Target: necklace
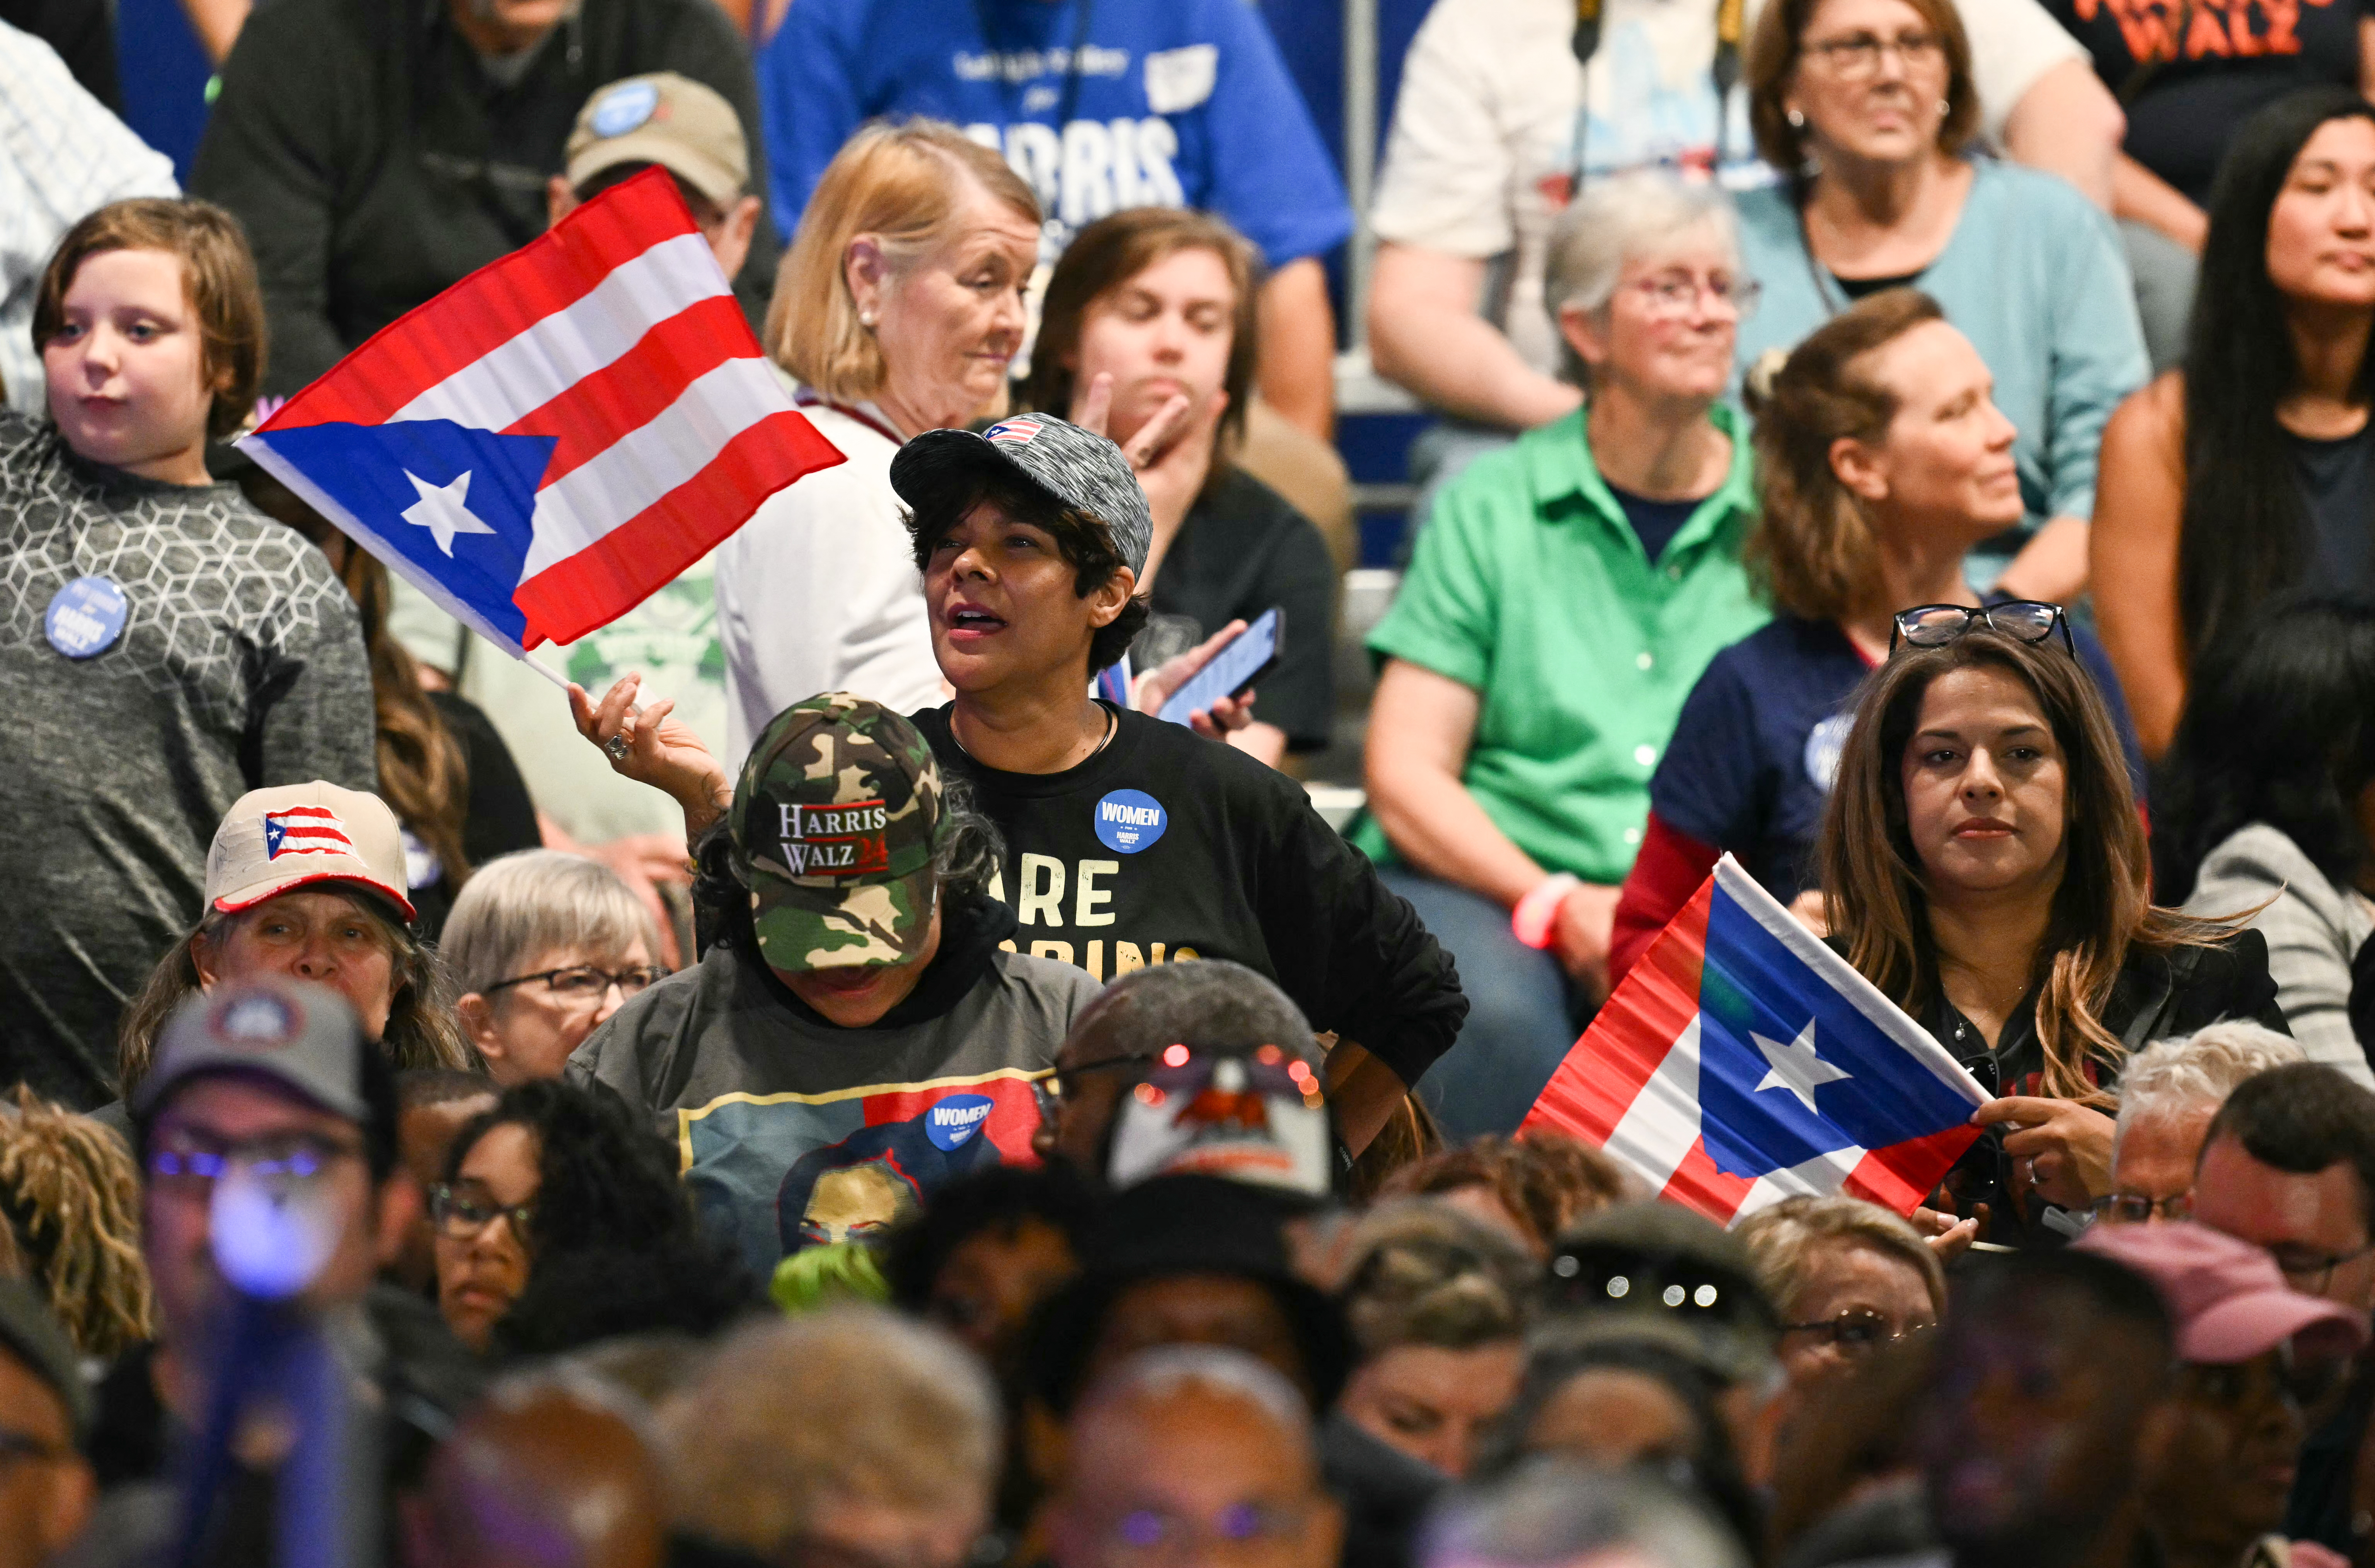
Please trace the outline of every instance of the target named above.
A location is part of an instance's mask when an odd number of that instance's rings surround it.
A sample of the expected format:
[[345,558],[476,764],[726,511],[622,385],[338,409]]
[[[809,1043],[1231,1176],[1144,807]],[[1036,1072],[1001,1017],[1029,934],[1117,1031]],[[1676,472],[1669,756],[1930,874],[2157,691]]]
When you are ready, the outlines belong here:
[[[1065,771],[1102,753],[1117,733],[1118,722],[1116,713],[1105,704],[1099,703],[1106,723],[1104,733],[1091,751],[1076,762],[1067,764]],[[969,760],[977,760],[959,736],[952,713],[949,726],[951,740]]]

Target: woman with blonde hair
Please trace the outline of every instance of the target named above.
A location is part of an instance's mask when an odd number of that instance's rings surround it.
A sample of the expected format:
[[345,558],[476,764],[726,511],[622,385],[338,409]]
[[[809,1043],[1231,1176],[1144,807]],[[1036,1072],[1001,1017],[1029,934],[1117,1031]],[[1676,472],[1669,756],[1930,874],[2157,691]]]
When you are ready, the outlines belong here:
[[1009,363],[1022,348],[1027,325],[1023,296],[1038,260],[1042,214],[1035,196],[1000,155],[939,121],[869,124],[851,137],[822,175],[781,266],[764,332],[768,353],[799,385],[798,399],[810,421],[848,460],[775,495],[718,551],[715,582],[728,701],[727,758],[738,760],[775,713],[817,691],[850,690],[902,713],[939,703],[943,694],[900,503],[888,480],[890,460],[906,440],[928,430],[959,426],[1003,408]]
[[2076,1214],[2108,1191],[2119,1075],[2128,1055],[2154,1038],[2189,1032],[2220,1018],[2248,1018],[2284,1030],[2261,934],[2193,919],[2152,904],[2146,842],[2107,704],[2063,640],[2063,616],[1941,605],[1898,612],[1896,649],[1861,692],[1824,820],[1820,855],[1831,946],[2000,1095],[1972,1117],[1990,1130],[1946,1178],[1949,1206],[1973,1218],[1983,1202],[1997,1241],[2074,1232]]
[[[1743,549],[1751,573],[1777,613],[1769,625],[1717,654],[1686,700],[1674,737],[1649,783],[1651,815],[1616,912],[1610,968],[1620,978],[1728,852],[1779,900],[1820,929],[1814,843],[1856,688],[1889,651],[1894,613],[1915,605],[1979,606],[1962,572],[1967,551],[2020,520],[2014,425],[1996,406],[1991,369],[1929,294],[1899,288],[1868,297],[1815,330],[1769,379],[1751,388],[1762,506]],[[2108,658],[2083,628],[2071,643],[2104,693],[2134,777],[2142,777],[2136,745]],[[2034,618],[2052,608],[1989,596],[1999,613]]]
[[1794,1382],[1834,1374],[1887,1346],[1937,1326],[1946,1309],[1946,1283],[1939,1255],[1908,1223],[1885,1208],[1845,1195],[1790,1197],[1743,1220],[1737,1232],[1755,1260],[1759,1274],[1782,1319],[1778,1355]]
[[147,1267],[141,1251],[139,1173],[124,1143],[97,1121],[40,1098],[19,1084],[10,1103],[0,1104],[0,1208],[7,1222],[0,1231],[0,1274],[24,1279],[41,1292],[78,1352],[95,1360],[109,1360],[155,1333],[155,1310]]

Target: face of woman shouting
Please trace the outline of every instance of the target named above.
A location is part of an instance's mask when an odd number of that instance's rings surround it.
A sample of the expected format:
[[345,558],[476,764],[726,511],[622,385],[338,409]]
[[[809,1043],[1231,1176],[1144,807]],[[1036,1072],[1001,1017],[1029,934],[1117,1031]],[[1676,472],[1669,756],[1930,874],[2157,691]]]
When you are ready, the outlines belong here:
[[994,408],[1004,390],[1010,362],[1022,347],[1026,323],[1023,297],[1037,260],[1040,230],[1028,216],[1002,204],[970,177],[961,180],[957,213],[939,241],[909,256],[897,256],[868,234],[852,241],[845,262],[848,283],[862,322],[874,332],[887,370],[877,401],[904,435],[959,425]]

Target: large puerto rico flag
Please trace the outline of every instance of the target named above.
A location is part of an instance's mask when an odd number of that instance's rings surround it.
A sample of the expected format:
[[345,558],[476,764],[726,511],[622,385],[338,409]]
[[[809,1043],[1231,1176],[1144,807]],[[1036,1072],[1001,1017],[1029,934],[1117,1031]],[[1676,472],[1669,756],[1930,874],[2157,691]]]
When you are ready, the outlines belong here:
[[1568,1133],[1602,1148],[1663,1196],[1728,1225],[1790,1195],[1847,1193],[1909,1215],[1980,1133],[1967,1119],[1989,1096],[1947,1050],[1790,915],[1729,855],[1636,964],[1548,1083],[1523,1126]]
[[654,168],[599,195],[524,248],[488,265],[384,329],[289,401],[238,445],[325,517],[482,635],[518,655],[546,641],[568,643],[630,610],[732,534],[775,490],[845,457],[795,410],[668,174]]

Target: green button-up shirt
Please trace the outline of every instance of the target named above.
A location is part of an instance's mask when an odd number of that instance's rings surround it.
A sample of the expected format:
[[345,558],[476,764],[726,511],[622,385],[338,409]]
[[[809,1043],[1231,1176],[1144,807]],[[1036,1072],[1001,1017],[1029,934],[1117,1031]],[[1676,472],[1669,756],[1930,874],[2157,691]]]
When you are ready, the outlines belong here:
[[[1648,783],[1669,741],[1684,698],[1715,654],[1768,620],[1740,562],[1741,546],[1755,507],[1750,446],[1735,413],[1719,405],[1709,417],[1734,442],[1731,472],[1653,563],[1596,467],[1586,436],[1586,410],[1524,434],[1509,448],[1477,460],[1440,496],[1392,608],[1367,641],[1375,659],[1402,658],[1478,690],[1483,701],[1462,782],[1503,832],[1541,865],[1605,885],[1621,882],[1636,856],[1648,812]],[[1374,819],[1363,820],[1353,841],[1375,860],[1388,863],[1393,851]]]

